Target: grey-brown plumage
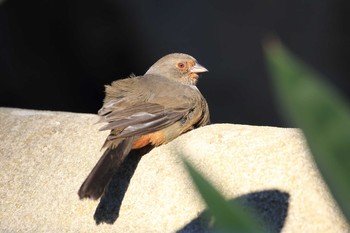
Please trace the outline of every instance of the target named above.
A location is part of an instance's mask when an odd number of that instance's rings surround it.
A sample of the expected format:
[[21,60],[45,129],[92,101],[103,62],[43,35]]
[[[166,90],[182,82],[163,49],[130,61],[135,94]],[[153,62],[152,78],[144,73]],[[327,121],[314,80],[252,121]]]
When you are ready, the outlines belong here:
[[78,193],[80,198],[87,198],[98,199],[102,194],[106,186],[111,178],[130,151],[130,150],[142,148],[148,145],[157,146],[164,144],[172,140],[178,136],[192,129],[205,125],[209,123],[209,113],[208,106],[206,101],[195,85],[198,78],[198,73],[207,71],[204,67],[200,66],[194,58],[186,54],[174,53],[163,57],[154,64],[150,68],[143,76],[131,77],[121,80],[116,81],[111,84],[106,86],[106,95],[103,106],[97,114],[101,117],[100,121],[106,124],[99,130],[111,130],[110,134],[107,138],[103,146],[106,150],[80,188]]

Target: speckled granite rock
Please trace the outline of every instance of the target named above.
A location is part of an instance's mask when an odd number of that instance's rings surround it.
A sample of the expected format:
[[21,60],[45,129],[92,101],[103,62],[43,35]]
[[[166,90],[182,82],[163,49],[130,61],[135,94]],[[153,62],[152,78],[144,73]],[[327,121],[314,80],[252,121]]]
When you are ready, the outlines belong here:
[[97,119],[95,115],[60,112],[39,111],[5,108],[0,109],[0,232],[206,232],[208,223],[205,211],[205,206],[191,184],[192,183],[182,165],[180,155],[185,156],[221,190],[229,200],[242,202],[254,208],[264,218],[272,224],[272,232],[350,232],[349,227],[335,205],[318,174],[299,130],[280,128],[225,124],[218,124],[205,127],[189,132],[170,143],[153,150],[140,160],[137,156],[130,156],[121,173],[115,176],[104,197],[100,201],[79,200],[77,191],[84,179],[101,155],[100,148],[108,132],[98,132],[99,125],[94,125]]

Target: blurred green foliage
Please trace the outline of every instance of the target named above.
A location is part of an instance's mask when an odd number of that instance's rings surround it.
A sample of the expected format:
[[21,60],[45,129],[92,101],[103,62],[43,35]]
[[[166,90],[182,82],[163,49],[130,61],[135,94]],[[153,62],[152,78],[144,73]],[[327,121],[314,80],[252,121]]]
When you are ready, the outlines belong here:
[[263,232],[263,227],[257,223],[257,220],[252,217],[240,204],[236,203],[229,202],[215,189],[213,185],[204,178],[188,161],[184,159],[185,165],[191,176],[195,184],[202,196],[208,207],[210,212],[214,218],[213,231],[218,232],[240,232],[244,233]]
[[[349,222],[350,218],[350,109],[346,102],[335,90],[325,83],[319,74],[304,64],[283,47],[278,40],[272,39],[264,43],[268,68],[271,74],[277,97],[281,110],[287,119],[295,123],[296,126],[302,129],[312,154],[319,169],[333,195]],[[202,196],[215,220],[213,229],[218,232],[263,232],[263,227],[238,204],[233,204],[226,201],[222,195],[201,175],[194,168],[188,161],[184,160],[187,168],[195,184]]]
[[350,109],[345,100],[330,86],[326,83],[319,74],[304,64],[283,47],[277,40],[272,40],[266,44],[266,51],[268,66],[270,72],[275,86],[276,94],[285,117],[294,122],[296,126],[302,129],[307,141],[308,145],[320,171],[338,204],[349,221],[350,219]]

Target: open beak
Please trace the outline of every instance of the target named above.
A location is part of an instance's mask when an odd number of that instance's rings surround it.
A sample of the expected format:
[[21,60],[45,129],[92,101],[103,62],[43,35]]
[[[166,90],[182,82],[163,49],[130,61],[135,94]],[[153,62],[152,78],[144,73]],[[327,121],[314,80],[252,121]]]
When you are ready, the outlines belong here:
[[191,74],[192,73],[197,73],[208,72],[208,70],[204,67],[197,63],[190,69]]

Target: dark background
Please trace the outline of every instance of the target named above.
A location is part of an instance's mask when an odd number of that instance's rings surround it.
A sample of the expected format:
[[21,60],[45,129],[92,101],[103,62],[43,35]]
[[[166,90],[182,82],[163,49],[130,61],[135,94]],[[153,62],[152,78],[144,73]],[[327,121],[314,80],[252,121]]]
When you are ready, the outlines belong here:
[[0,106],[94,113],[100,108],[104,94],[104,85],[133,73],[142,74],[158,59],[167,53],[182,52],[192,55],[211,72],[201,76],[198,86],[208,101],[214,123],[232,123],[261,125],[290,126],[281,118],[273,92],[271,82],[265,67],[262,41],[265,36],[272,32],[277,34],[285,45],[302,59],[320,72],[349,99],[350,95],[349,71],[350,55],[350,10],[348,1],[324,0],[293,0],[189,1],[132,1],[103,0],[99,1],[71,0],[6,0],[0,6]]

